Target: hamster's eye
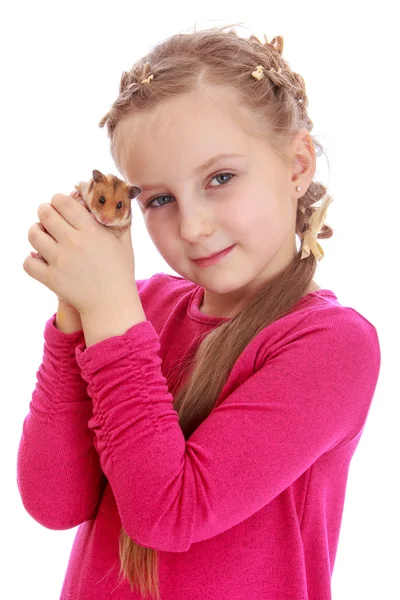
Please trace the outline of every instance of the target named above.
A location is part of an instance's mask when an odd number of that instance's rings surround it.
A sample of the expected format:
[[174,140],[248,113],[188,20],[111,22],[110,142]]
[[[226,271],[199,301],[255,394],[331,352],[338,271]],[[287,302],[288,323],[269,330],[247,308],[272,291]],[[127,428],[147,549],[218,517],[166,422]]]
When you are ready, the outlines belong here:
[[122,208],[122,202],[120,202],[117,204],[117,208]]
[[102,196],[99,198],[99,202],[102,204],[106,203],[105,202],[105,200],[104,196]]

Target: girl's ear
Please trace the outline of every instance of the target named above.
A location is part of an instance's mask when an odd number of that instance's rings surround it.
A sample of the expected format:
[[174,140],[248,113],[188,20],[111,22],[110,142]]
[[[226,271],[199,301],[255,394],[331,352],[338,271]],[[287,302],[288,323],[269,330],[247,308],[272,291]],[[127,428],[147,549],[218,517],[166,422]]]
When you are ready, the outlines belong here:
[[142,189],[140,187],[133,185],[128,187],[128,197],[129,199],[133,199],[137,196],[142,192]]

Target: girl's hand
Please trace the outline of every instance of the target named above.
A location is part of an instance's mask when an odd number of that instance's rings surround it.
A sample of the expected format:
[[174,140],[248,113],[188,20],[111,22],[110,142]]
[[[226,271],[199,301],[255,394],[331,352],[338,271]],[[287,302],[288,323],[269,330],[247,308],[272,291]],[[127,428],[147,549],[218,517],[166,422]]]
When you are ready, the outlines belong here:
[[[33,257],[41,260],[47,264],[47,263],[39,253],[31,251],[30,255]],[[67,303],[59,296],[57,296],[58,301],[63,303],[66,306],[74,309],[75,311],[75,308],[71,305]],[[44,228],[40,222],[39,223],[35,223],[35,227],[36,225],[41,231],[46,232],[45,228]]]
[[91,217],[91,213],[82,205],[68,195],[56,194],[52,199],[50,204],[41,204],[37,210],[40,223],[36,223],[28,230],[28,240],[41,256],[41,260],[32,256],[27,256],[22,266],[27,274],[45,285],[65,302],[76,308],[80,314],[85,314],[95,309],[99,305],[113,306],[116,299],[129,296],[136,287],[134,257],[131,236],[129,228],[118,238],[103,225]]

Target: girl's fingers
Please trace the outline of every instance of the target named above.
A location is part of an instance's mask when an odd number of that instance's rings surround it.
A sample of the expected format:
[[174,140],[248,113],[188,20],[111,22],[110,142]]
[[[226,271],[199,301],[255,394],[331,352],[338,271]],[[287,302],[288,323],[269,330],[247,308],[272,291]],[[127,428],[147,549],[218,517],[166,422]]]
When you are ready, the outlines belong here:
[[[32,257],[40,259],[45,262],[46,262],[47,265],[47,261],[37,252],[31,251],[30,254]],[[36,222],[35,225],[38,228],[42,231],[44,232],[48,232],[47,231],[44,227],[41,222]]]

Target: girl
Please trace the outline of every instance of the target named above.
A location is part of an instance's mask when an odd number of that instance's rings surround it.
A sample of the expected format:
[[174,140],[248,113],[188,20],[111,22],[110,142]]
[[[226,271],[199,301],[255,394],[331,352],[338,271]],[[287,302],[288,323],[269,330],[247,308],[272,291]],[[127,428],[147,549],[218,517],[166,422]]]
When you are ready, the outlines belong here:
[[332,290],[320,288],[314,279],[317,263],[325,254],[317,239],[332,237],[332,229],[323,223],[331,199],[323,185],[313,180],[320,145],[313,136],[304,81],[282,57],[283,40],[280,36],[264,44],[254,36],[244,39],[225,27],[171,36],[122,75],[118,97],[99,125],[107,124],[113,159],[126,181],[142,188],[137,200],[151,238],[164,259],[179,276],[160,274],[135,282],[145,316],[123,330],[112,330],[89,345],[81,313],[68,305],[63,329],[53,316],[46,322],[44,353],[18,452],[18,485],[26,511],[46,528],[63,529],[78,527],[60,598],[92,600],[159,598],[163,600],[284,600],[330,600],[331,578],[336,555],[349,465],[364,428],[380,370],[380,345],[375,327],[353,308],[342,306]]

